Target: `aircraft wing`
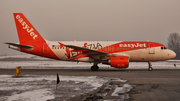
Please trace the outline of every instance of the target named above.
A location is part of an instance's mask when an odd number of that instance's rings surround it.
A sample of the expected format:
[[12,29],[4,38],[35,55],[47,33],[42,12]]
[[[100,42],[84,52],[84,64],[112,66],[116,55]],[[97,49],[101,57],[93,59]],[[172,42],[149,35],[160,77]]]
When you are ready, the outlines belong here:
[[18,47],[18,48],[22,48],[27,49],[33,48],[33,46],[27,46],[18,44],[12,43],[4,43],[6,44]]
[[129,56],[125,54],[108,53],[104,52],[95,50],[89,49],[82,47],[71,45],[65,45],[66,47],[74,49],[74,50],[71,51],[78,52],[82,52],[82,54],[92,57],[98,60],[105,60],[112,56]]
[[80,52],[80,51],[84,53],[82,54],[90,54],[103,55],[107,55],[108,53],[103,52],[95,50],[89,49],[82,47],[71,45],[65,45],[66,47],[74,49],[73,51],[75,51]]

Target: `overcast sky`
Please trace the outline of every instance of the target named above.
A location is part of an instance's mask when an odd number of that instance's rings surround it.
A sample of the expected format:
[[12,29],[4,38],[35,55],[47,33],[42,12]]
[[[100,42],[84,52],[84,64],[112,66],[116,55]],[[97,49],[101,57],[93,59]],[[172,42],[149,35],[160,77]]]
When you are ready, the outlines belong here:
[[180,0],[0,0],[0,55],[5,54],[20,54],[20,52],[16,52],[15,50],[9,49],[7,45],[3,44],[5,42],[19,42],[18,38],[15,24],[13,16],[13,13],[23,13],[31,23],[44,38],[48,40],[65,41],[73,41],[74,39],[78,41],[116,41],[147,41],[147,40],[160,43],[167,45],[167,39],[170,33],[180,33]]

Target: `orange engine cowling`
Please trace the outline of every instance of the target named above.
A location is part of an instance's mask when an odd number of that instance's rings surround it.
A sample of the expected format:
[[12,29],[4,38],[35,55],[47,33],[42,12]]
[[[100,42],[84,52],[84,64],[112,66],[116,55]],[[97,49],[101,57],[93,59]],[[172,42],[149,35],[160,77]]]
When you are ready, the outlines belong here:
[[116,57],[110,57],[110,64],[112,67],[121,68],[127,68],[129,65],[129,57],[127,56],[118,56]]
[[114,57],[109,57],[111,58],[107,61],[102,62],[103,64],[107,64],[112,66],[110,67],[123,68],[127,68],[129,65],[129,57],[127,56],[118,56]]

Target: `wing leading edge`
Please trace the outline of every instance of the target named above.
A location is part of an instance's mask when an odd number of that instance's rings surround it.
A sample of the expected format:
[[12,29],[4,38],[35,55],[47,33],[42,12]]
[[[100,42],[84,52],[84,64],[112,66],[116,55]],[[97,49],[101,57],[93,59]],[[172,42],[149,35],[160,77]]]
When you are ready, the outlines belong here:
[[74,49],[74,51],[81,51],[85,54],[93,54],[100,55],[105,54],[103,55],[107,54],[109,53],[107,53],[95,50],[89,49],[82,47],[71,45],[65,45],[66,47]]

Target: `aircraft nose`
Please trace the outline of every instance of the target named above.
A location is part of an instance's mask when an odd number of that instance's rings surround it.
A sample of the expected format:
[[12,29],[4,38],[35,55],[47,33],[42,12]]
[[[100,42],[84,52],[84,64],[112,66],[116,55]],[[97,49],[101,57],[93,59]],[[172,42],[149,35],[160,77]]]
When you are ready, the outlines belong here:
[[176,57],[176,54],[173,50],[172,52],[171,50],[170,55],[172,59]]

